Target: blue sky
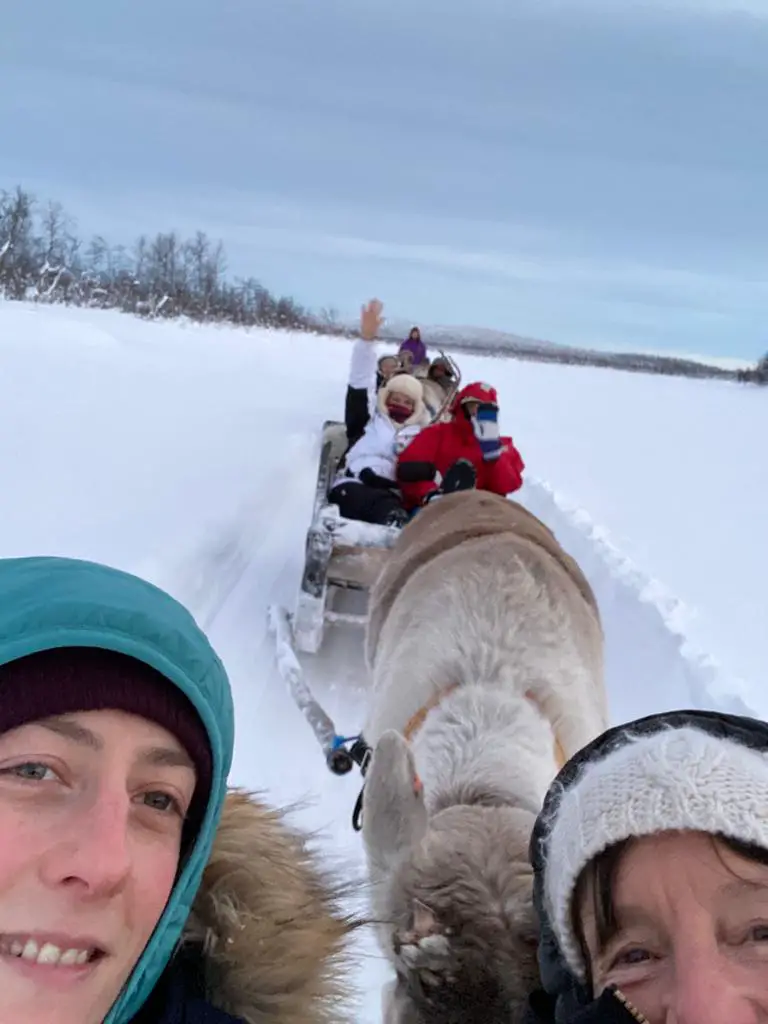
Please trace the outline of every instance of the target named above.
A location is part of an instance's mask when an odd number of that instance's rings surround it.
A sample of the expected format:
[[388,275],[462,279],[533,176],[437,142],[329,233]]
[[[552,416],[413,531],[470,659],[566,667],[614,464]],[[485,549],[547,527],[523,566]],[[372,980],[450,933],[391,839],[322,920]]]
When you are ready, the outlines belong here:
[[0,52],[0,187],[21,183],[66,205],[84,233],[101,232],[117,243],[129,241],[142,231],[203,229],[226,243],[231,274],[249,274],[313,307],[334,306],[344,315],[377,293],[393,317],[443,324],[477,324],[561,342],[753,357],[768,349],[768,0],[303,0],[4,0]]

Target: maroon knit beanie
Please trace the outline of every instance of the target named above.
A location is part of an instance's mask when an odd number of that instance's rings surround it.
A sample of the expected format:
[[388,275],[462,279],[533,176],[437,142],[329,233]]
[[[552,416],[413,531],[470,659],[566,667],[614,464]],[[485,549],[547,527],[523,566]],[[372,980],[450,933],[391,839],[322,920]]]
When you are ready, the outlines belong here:
[[46,650],[0,665],[0,734],[39,719],[70,713],[99,710],[118,710],[134,714],[160,725],[176,738],[189,755],[196,768],[196,786],[184,833],[194,836],[203,818],[209,797],[212,775],[212,756],[207,732],[194,706],[178,687],[162,674],[142,661],[111,650],[89,647],[63,647]]

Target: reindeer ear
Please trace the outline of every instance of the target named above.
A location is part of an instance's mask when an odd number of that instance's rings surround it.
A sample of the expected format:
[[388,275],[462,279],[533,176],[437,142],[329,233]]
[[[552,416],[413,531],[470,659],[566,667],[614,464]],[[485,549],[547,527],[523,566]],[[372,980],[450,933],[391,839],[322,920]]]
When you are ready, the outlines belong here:
[[365,783],[363,802],[363,838],[370,855],[382,869],[390,870],[395,860],[400,858],[424,836],[427,826],[427,813],[424,801],[423,787],[418,777],[412,753],[405,739],[394,730],[387,730],[381,737],[375,748]]

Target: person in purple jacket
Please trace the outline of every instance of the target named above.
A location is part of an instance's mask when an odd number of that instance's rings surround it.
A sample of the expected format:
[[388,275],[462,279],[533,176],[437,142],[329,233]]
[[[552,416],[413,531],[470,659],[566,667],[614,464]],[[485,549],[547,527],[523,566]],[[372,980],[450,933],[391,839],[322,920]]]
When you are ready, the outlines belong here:
[[406,371],[411,371],[415,368],[428,361],[427,350],[425,345],[421,338],[419,327],[413,327],[410,332],[409,337],[401,344],[398,355]]

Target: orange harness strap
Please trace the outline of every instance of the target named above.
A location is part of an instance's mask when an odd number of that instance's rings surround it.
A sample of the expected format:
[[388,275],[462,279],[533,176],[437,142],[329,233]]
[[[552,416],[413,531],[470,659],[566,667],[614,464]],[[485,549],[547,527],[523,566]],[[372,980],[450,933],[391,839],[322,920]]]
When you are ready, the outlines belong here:
[[403,731],[403,735],[407,742],[410,742],[412,738],[419,730],[423,724],[429,712],[440,704],[442,699],[458,687],[458,684],[454,683],[433,695],[433,697],[415,712],[408,721]]
[[[564,766],[568,759],[561,741],[554,726],[552,726],[554,741],[554,750],[556,763],[559,771]],[[527,700],[536,706],[544,718],[549,720],[540,702],[536,696],[532,691],[526,691],[525,696]]]
[[[454,683],[435,694],[411,716],[403,730],[403,735],[406,741],[410,743],[413,737],[422,726],[429,712],[439,705],[444,697],[457,688],[459,684]],[[559,770],[566,763],[567,759],[563,746],[557,734],[553,728],[555,748],[555,758]],[[531,691],[527,691],[525,697],[539,709],[542,714],[544,713],[540,703],[536,697]]]

